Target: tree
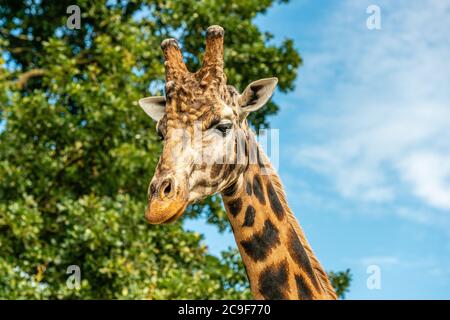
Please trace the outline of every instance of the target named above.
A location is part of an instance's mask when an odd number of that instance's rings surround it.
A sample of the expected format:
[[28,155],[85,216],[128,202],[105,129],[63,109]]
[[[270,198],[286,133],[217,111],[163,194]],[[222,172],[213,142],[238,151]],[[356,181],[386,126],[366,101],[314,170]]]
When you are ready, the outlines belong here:
[[347,271],[341,271],[337,272],[329,271],[328,275],[338,297],[345,299],[345,295],[349,290],[352,277],[350,270],[350,269],[345,270]]
[[[161,149],[153,124],[138,107],[136,101],[143,96],[162,94],[164,72],[159,44],[166,37],[175,36],[183,46],[188,66],[193,70],[197,69],[204,47],[204,33],[208,25],[220,23],[226,30],[226,70],[229,82],[242,89],[252,80],[277,74],[281,92],[291,91],[301,60],[290,39],[277,46],[268,43],[272,35],[260,31],[252,22],[253,18],[267,10],[273,1],[242,0],[238,1],[111,1],[89,0],[77,1],[81,14],[81,29],[71,29],[66,26],[68,15],[66,11],[73,1],[27,1],[7,0],[0,3],[0,46],[3,52],[0,70],[0,246],[0,298],[193,298],[250,298],[246,275],[239,257],[235,251],[223,252],[221,259],[210,255],[201,241],[201,235],[183,230],[182,221],[163,227],[147,225],[143,218],[147,187]],[[204,216],[223,231],[227,228],[226,215],[218,198],[214,197],[190,208],[187,217]],[[273,102],[250,120],[256,128],[268,126],[267,117],[279,109]],[[71,275],[69,266],[80,267],[80,285],[70,289],[66,282]]]

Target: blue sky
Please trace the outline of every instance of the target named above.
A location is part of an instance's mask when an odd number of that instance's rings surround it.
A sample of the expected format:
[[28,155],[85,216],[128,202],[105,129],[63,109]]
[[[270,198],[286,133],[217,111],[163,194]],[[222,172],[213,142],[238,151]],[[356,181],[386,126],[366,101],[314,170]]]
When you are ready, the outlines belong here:
[[[286,189],[288,200],[317,255],[327,270],[341,270],[351,268],[353,275],[351,290],[346,299],[450,299],[450,36],[450,1],[323,1],[297,1],[276,6],[255,20],[261,29],[274,33],[276,42],[291,37],[304,60],[304,65],[300,68],[295,91],[285,95],[278,93],[273,97],[282,110],[271,119],[271,126],[280,130],[279,173]],[[186,221],[186,228],[205,234],[205,242],[215,255],[229,246],[236,247],[232,234],[219,234],[216,228],[199,221]],[[366,8],[373,3],[381,8],[381,30],[368,30]],[[370,290],[366,285],[368,265],[378,265],[381,273],[381,289]]]

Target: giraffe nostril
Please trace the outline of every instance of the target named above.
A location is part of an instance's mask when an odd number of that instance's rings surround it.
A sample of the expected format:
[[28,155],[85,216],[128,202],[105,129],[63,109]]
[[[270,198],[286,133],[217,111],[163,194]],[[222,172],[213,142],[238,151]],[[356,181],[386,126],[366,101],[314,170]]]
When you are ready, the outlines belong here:
[[169,197],[172,195],[174,186],[173,187],[173,182],[171,178],[168,178],[161,183],[159,190],[159,195],[161,199],[168,197]]
[[171,183],[169,183],[171,182],[167,183],[163,191],[164,195],[167,196],[170,194],[171,190]]

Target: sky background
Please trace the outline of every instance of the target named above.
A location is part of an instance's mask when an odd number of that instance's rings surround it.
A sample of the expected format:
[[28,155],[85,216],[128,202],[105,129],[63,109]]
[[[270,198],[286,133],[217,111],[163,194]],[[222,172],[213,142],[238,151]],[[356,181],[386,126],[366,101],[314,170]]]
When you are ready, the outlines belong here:
[[[441,0],[431,1],[310,1],[294,0],[287,4],[277,4],[255,20],[260,29],[274,33],[276,42],[292,38],[305,63],[299,70],[295,91],[286,94],[276,93],[274,99],[282,108],[277,115],[270,118],[271,126],[280,130],[279,173],[284,184],[289,202],[325,270],[339,271],[350,268],[354,278],[347,299],[450,299],[450,35],[450,1]],[[219,234],[216,227],[207,225],[202,220],[186,221],[186,228],[205,234],[205,242],[215,255],[229,247],[236,247],[232,234]],[[381,30],[368,30],[366,8],[373,3],[381,8]],[[381,273],[381,289],[368,289],[368,265],[378,265]]]

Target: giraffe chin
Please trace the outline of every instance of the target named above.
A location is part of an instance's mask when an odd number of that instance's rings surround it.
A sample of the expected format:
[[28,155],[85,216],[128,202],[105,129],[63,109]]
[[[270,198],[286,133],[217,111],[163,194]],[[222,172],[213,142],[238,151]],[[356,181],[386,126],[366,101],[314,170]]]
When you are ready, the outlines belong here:
[[184,212],[188,204],[185,202],[179,202],[173,201],[167,206],[162,206],[158,204],[149,204],[145,213],[145,217],[148,223],[153,224],[167,224],[175,222]]

